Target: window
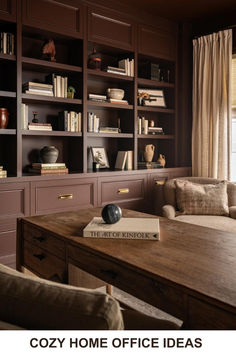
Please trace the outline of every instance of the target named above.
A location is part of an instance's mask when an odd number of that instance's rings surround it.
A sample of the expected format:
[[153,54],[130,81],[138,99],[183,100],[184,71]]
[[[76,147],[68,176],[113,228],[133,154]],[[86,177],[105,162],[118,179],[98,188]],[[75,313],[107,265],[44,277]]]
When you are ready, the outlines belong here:
[[231,165],[231,181],[232,181],[236,182],[236,55],[233,55],[232,75],[232,146]]

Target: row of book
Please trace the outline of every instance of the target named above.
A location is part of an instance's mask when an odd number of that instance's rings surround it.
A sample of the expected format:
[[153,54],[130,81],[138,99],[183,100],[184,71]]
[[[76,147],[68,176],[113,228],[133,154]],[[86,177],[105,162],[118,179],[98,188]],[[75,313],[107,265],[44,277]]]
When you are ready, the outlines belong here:
[[127,100],[119,99],[107,98],[107,96],[106,95],[94,94],[90,93],[88,96],[89,100],[99,102],[106,102],[118,104],[123,104],[128,105],[128,101]]
[[118,62],[118,67],[111,66],[107,66],[105,70],[106,72],[120,75],[124,75],[133,77],[134,75],[134,59],[131,59],[131,61],[128,57],[127,59],[123,59],[119,61]]
[[50,74],[46,77],[46,82],[47,82],[52,85],[53,89],[53,93],[54,97],[67,98],[68,84],[68,77],[54,74],[54,73]]
[[5,170],[3,170],[3,166],[0,166],[0,178],[6,178],[7,176],[7,171]]
[[81,112],[69,111],[61,111],[63,112],[59,112],[58,119],[58,130],[61,131],[80,132],[82,132],[82,116]]
[[133,151],[131,150],[127,151],[118,151],[116,159],[115,168],[115,169],[122,170],[132,170],[133,168]]
[[94,112],[88,112],[87,123],[87,128],[88,132],[92,132],[97,133],[99,132],[99,128],[100,118],[98,117],[97,116]]
[[68,168],[67,168],[65,163],[32,163],[32,165],[30,169],[29,170],[30,173],[34,173],[36,174],[43,175],[68,174]]
[[142,134],[146,135],[150,134],[155,135],[155,134],[157,135],[164,134],[163,129],[162,127],[149,126],[149,122],[147,118],[146,120],[145,117],[138,117],[138,134]]
[[5,54],[13,55],[14,53],[15,39],[14,34],[6,32],[1,32],[0,35],[0,53]]

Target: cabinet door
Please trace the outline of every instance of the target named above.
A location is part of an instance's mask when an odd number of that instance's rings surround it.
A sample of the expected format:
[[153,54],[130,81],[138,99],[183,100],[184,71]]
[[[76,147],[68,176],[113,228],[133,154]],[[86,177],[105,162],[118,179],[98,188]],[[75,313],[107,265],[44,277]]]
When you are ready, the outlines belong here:
[[101,207],[109,203],[114,203],[119,205],[122,207],[142,211],[146,211],[147,208],[146,203],[146,196],[147,184],[146,175],[134,175],[130,176],[126,176],[106,177],[98,179],[98,187],[99,193],[98,202]]
[[0,186],[0,262],[7,265],[14,266],[15,264],[16,242],[16,218],[19,217],[29,216],[29,183],[1,183]]
[[150,202],[149,203],[150,208],[149,212],[154,214],[157,215],[162,215],[162,207],[164,204],[164,199],[163,186],[169,176],[169,173],[160,171],[160,172],[153,173],[148,176],[149,198]]
[[53,181],[45,181],[33,182],[31,185],[31,211],[32,215],[35,215],[51,213],[59,211],[63,211],[72,210],[95,207],[97,204],[97,180],[94,178],[88,178],[84,179],[69,179]]
[[170,32],[166,30],[156,29],[152,27],[147,26],[143,25],[140,25],[138,35],[139,41],[138,45],[140,54],[149,55],[155,57],[172,60],[175,60],[176,54],[176,41],[175,32]]
[[134,50],[134,25],[125,19],[121,17],[115,12],[106,10],[106,11],[92,9],[88,9],[88,40],[100,43],[102,43],[129,50]]
[[16,0],[1,0],[0,3],[0,19],[6,20],[7,21],[11,21],[15,22],[16,20]]
[[75,0],[64,1],[62,0],[58,1],[52,0],[23,0],[22,4],[23,8],[22,10],[23,16],[23,24],[38,28],[47,30],[62,34],[69,35],[76,37],[81,38],[83,34],[83,25],[82,21],[83,17],[83,9],[82,5]]

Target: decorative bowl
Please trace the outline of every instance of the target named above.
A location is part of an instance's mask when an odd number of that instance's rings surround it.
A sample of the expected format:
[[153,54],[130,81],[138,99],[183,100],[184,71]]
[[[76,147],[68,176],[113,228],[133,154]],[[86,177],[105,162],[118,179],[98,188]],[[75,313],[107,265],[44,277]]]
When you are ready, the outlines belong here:
[[123,89],[113,88],[108,88],[107,90],[107,94],[108,98],[115,99],[117,99],[122,100],[124,96],[125,92]]

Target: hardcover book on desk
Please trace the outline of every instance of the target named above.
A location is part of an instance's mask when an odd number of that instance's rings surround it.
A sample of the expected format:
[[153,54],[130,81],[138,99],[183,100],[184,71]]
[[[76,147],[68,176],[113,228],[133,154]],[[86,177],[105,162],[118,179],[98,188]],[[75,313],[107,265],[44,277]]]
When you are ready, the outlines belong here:
[[103,217],[94,217],[88,225],[84,228],[83,233],[83,237],[102,238],[111,238],[128,239],[132,239],[159,240],[160,236],[159,219],[155,218],[126,218],[122,217],[117,223],[113,224],[106,224],[102,218]]

